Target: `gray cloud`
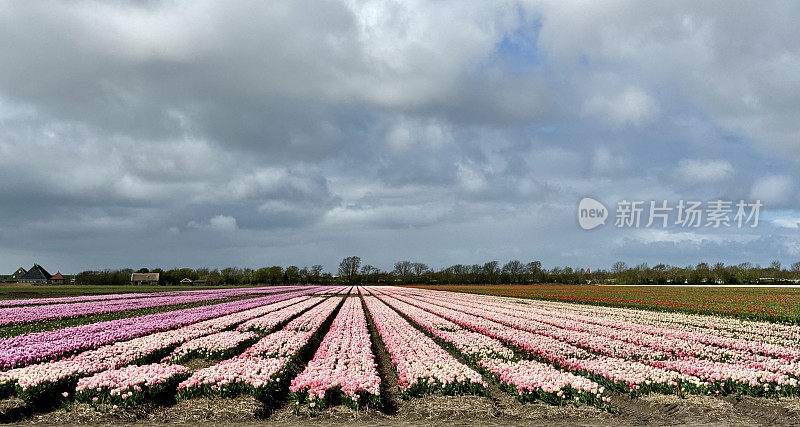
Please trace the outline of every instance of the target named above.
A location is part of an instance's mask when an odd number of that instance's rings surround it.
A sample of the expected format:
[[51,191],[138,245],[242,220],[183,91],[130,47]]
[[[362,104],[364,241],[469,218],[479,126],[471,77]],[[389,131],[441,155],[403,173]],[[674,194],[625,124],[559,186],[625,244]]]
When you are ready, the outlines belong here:
[[270,2],[125,3],[49,2],[0,2],[0,269],[40,261],[62,271],[121,266],[323,264],[332,268],[346,254],[361,254],[368,262],[386,267],[399,258],[421,259],[438,266],[492,259],[541,259],[548,264],[601,266],[622,258],[688,263],[707,255],[731,262],[797,258],[796,229],[771,223],[746,233],[717,231],[701,238],[673,228],[658,233],[631,233],[611,228],[588,234],[576,226],[575,207],[581,196],[598,197],[610,206],[622,199],[765,199],[765,216],[798,218],[798,64],[800,11],[796,2],[742,3],[716,2],[667,4],[530,2]]

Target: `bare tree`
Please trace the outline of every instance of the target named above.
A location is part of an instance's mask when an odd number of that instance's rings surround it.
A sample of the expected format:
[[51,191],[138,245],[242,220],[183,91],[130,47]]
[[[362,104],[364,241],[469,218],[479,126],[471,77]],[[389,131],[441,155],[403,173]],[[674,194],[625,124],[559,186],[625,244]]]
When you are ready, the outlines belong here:
[[491,261],[484,264],[482,269],[484,273],[485,274],[489,276],[493,276],[498,274],[500,271],[499,266],[499,262],[497,261]]
[[426,264],[419,262],[414,262],[416,263],[412,263],[411,268],[414,274],[419,277],[420,276],[429,270],[429,268]]
[[529,263],[528,263],[526,267],[527,268],[527,272],[531,274],[536,274],[542,271],[542,266],[541,261],[533,261]]
[[507,275],[511,281],[515,283],[519,281],[519,277],[523,274],[525,270],[525,266],[518,260],[512,260],[505,264],[502,269],[502,273]]
[[617,274],[621,273],[627,270],[628,269],[627,264],[621,261],[618,261],[613,264],[612,268],[612,272],[616,273]]
[[379,272],[379,269],[373,266],[368,264],[361,267],[361,274],[363,275],[370,276]]
[[503,266],[502,271],[504,274],[508,274],[514,276],[521,274],[524,270],[524,265],[518,260],[512,260],[507,263]]
[[339,266],[338,272],[339,276],[345,278],[348,283],[353,283],[358,274],[359,269],[361,261],[360,257],[356,256],[351,256],[343,259]]
[[402,277],[405,277],[410,275],[412,271],[412,263],[409,261],[399,261],[394,264],[394,273]]

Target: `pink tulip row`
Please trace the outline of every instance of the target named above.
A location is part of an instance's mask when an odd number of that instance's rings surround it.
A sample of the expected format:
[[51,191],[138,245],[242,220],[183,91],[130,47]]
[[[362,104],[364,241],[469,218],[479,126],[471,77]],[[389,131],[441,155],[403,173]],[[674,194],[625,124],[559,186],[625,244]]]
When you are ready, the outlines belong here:
[[331,297],[322,302],[319,306],[290,321],[285,327],[284,330],[305,331],[316,331],[320,326],[329,316],[333,311],[342,301],[342,297]]
[[329,403],[329,398],[341,399],[346,405],[357,408],[364,404],[376,406],[379,402],[379,390],[380,382],[374,357],[371,350],[371,342],[361,298],[347,297],[316,353],[303,372],[292,381],[290,389],[298,406],[306,402],[313,411]]
[[169,296],[181,294],[179,292],[170,291],[168,292],[141,293],[129,293],[111,294],[56,297],[20,299],[4,300],[0,300],[0,307],[27,306],[46,304],[61,304],[92,301],[105,301],[132,298]]
[[[758,340],[731,339],[715,336],[712,330],[690,332],[674,328],[655,327],[629,321],[567,313],[557,310],[542,308],[536,308],[526,305],[496,303],[465,298],[458,301],[467,308],[479,307],[484,308],[491,307],[491,311],[499,315],[515,317],[528,324],[532,322],[549,325],[561,329],[566,325],[571,325],[570,331],[584,332],[626,342],[625,346],[643,356],[652,349],[658,352],[652,356],[662,356],[664,352],[672,353],[677,356],[691,356],[708,358],[725,359],[733,357],[745,360],[751,355],[765,355],[792,361],[800,361],[800,348],[764,343]],[[431,298],[446,299],[446,296],[431,295]],[[633,343],[641,348],[631,347],[626,343]]]
[[258,339],[258,335],[252,332],[224,331],[193,339],[184,343],[177,348],[167,357],[162,361],[173,363],[181,363],[193,358],[217,359],[222,358],[227,358],[239,352],[248,347]]
[[553,404],[561,405],[567,403],[581,403],[603,407],[607,407],[611,397],[604,395],[605,388],[585,377],[576,375],[556,369],[550,365],[530,360],[508,361],[501,359],[481,359],[478,364],[489,372],[521,401],[541,400]]
[[[552,315],[548,320],[536,315],[537,320],[552,323],[564,319],[570,327],[581,331],[630,342],[643,347],[637,354],[645,357],[651,348],[678,358],[688,357],[716,361],[732,361],[747,368],[787,374],[800,378],[800,360],[796,356],[796,349],[779,345],[765,345],[754,339],[750,340],[723,338],[699,330],[687,331],[674,328],[657,327],[626,321],[597,317],[591,317],[572,314],[563,314],[551,311]],[[516,315],[526,314],[523,318],[531,318],[527,313],[529,309],[523,308],[513,310]],[[764,353],[773,355],[767,357]]]
[[[48,304],[59,304],[94,301],[106,301],[132,298],[153,297],[210,294],[232,291],[240,291],[243,289],[219,288],[214,289],[189,290],[181,291],[145,292],[88,295],[59,297],[33,298],[0,300],[0,307],[25,306]],[[286,286],[266,286],[262,287],[247,288],[247,294],[269,294],[274,293],[279,289],[289,290],[294,287]]]
[[345,295],[349,292],[350,286],[337,286],[335,287],[329,287],[314,294],[316,295]]
[[686,331],[709,333],[728,338],[741,338],[749,340],[758,340],[774,344],[796,347],[800,347],[800,325],[794,325],[754,321],[715,316],[699,315],[674,312],[654,312],[613,307],[589,306],[541,301],[525,300],[516,300],[532,306],[558,310],[567,313],[582,314],[593,317],[613,318],[623,320],[627,320],[640,324],[670,328],[675,328]]
[[377,330],[390,356],[398,377],[398,386],[403,397],[434,392],[440,392],[446,394],[460,394],[465,393],[482,394],[487,386],[480,374],[458,361],[430,338],[416,329],[392,309],[373,296],[365,296],[364,300]]
[[51,331],[31,333],[8,338],[0,338],[0,369],[4,369],[31,364],[76,352],[176,328],[234,313],[317,292],[318,287],[311,287],[302,290],[199,307],[171,311],[167,312],[77,326]]
[[246,350],[240,355],[212,366],[195,371],[190,377],[178,386],[178,396],[185,399],[198,395],[213,395],[230,396],[242,393],[248,393],[258,398],[269,396],[285,386],[288,379],[287,367],[303,348],[307,347],[313,335],[332,314],[341,301],[340,297],[331,297],[302,314],[281,330],[268,335]]
[[[590,306],[556,302],[499,297],[464,295],[463,300],[481,304],[492,304],[503,306],[513,306],[514,310],[529,311],[537,309],[549,315],[563,317],[574,315],[582,317],[583,321],[602,325],[609,320],[619,323],[618,327],[623,328],[627,327],[656,335],[696,340],[724,348],[748,350],[756,346],[757,350],[773,356],[793,359],[797,358],[800,347],[800,326],[776,323],[758,322],[720,317],[667,312],[655,312],[613,307]],[[761,345],[775,343],[775,347]]]
[[[494,332],[507,342],[511,343],[543,359],[568,369],[607,381],[611,385],[620,390],[636,394],[650,390],[657,391],[677,391],[681,385],[688,386],[697,391],[705,391],[708,387],[707,382],[688,373],[669,370],[634,361],[627,357],[613,357],[623,355],[633,355],[630,344],[622,350],[615,349],[611,356],[602,355],[602,350],[609,348],[601,339],[580,334],[560,333],[551,329],[529,328],[525,322],[510,320],[501,314],[497,315],[499,322],[488,320],[493,317],[492,310],[470,307],[469,311],[484,321],[484,327],[488,321],[501,326],[496,326]],[[434,308],[448,310],[449,304],[439,301]],[[451,310],[450,315],[466,314],[465,311]],[[584,348],[591,349],[592,353],[584,352]],[[458,303],[453,303],[452,308],[458,308]],[[503,326],[511,329],[502,332]]]
[[515,356],[512,350],[498,340],[477,332],[471,331],[428,311],[423,310],[380,291],[380,288],[374,288],[370,291],[384,302],[405,315],[432,335],[452,345],[462,354],[473,361],[485,358],[500,358],[506,360],[511,359]]
[[223,361],[213,366],[195,371],[188,379],[180,383],[177,387],[178,398],[185,399],[200,395],[217,395],[225,397],[231,397],[244,392],[259,397],[272,394],[279,387],[282,379],[280,375],[284,370],[289,360],[288,358],[264,358],[241,355]]
[[217,290],[209,292],[161,296],[146,296],[138,298],[128,298],[72,303],[0,308],[0,325],[31,322],[53,319],[83,316],[124,311],[218,300],[247,295],[263,293],[276,293],[280,291],[297,289],[295,287],[282,287],[273,289],[253,288]]
[[147,365],[133,365],[118,369],[108,370],[79,380],[76,389],[76,399],[85,402],[112,404],[116,406],[128,406],[138,403],[143,400],[157,398],[164,394],[170,394],[178,383],[189,375],[189,370],[181,365],[155,363]]
[[[245,356],[249,356],[265,358],[287,358],[292,357],[308,344],[316,329],[312,331],[307,331],[288,329],[283,329],[266,336],[250,347],[244,353]],[[327,309],[323,305],[322,310]],[[330,315],[332,310],[326,314]]]
[[499,382],[502,387],[512,393],[521,401],[543,400],[552,404],[578,403],[589,404],[606,408],[611,398],[603,395],[604,388],[585,377],[577,376],[571,373],[556,369],[551,365],[535,361],[517,361],[514,352],[497,340],[476,332],[469,331],[445,319],[382,293],[377,288],[371,290],[383,301],[408,317],[424,329],[453,346]]
[[281,330],[266,336],[245,351],[244,355],[266,358],[274,358],[293,357],[306,345],[321,326],[331,315],[342,301],[342,297],[331,297],[290,322]]
[[[412,295],[414,301],[430,305],[423,308],[456,317],[463,315],[471,316],[473,327],[489,327],[488,333],[502,338],[501,325],[518,331],[535,334],[539,342],[535,347],[526,349],[551,362],[572,370],[624,383],[632,389],[641,391],[642,387],[656,389],[686,387],[697,392],[724,392],[732,387],[753,394],[772,394],[777,386],[785,393],[794,393],[794,379],[785,373],[797,372],[797,367],[787,360],[771,359],[773,363],[758,354],[766,347],[755,345],[749,353],[728,349],[723,350],[701,343],[673,340],[672,345],[695,351],[704,356],[733,357],[739,360],[728,363],[716,362],[714,372],[696,368],[702,359],[684,354],[664,353],[660,349],[667,349],[656,340],[642,339],[644,334],[635,331],[636,327],[628,324],[624,334],[617,331],[613,320],[606,320],[603,326],[589,326],[576,315],[566,319],[555,312],[548,320],[540,316],[533,318],[523,305],[501,306],[488,301],[478,304],[480,297],[449,293],[445,296],[417,291],[409,292],[395,291],[399,294]],[[575,355],[566,357],[541,349],[541,338],[551,339],[591,351],[591,357]],[[525,344],[518,337],[506,337],[506,341],[525,349]],[[691,360],[693,363],[664,364],[661,360]],[[724,382],[729,385],[727,389],[720,385]],[[642,359],[638,363],[632,359]],[[765,369],[775,369],[777,373]]]
[[308,309],[322,302],[325,298],[317,297],[312,297],[300,303],[293,305],[291,309],[274,312],[252,319],[240,325],[237,329],[240,331],[258,331],[266,333],[270,332],[282,323],[294,317]]
[[[752,384],[755,378],[761,378],[767,383],[787,388],[792,382],[787,374],[800,374],[800,364],[794,360],[789,348],[772,345],[768,346],[759,345],[745,346],[749,351],[712,346],[690,339],[685,335],[678,339],[679,331],[665,331],[660,340],[652,331],[640,332],[635,324],[607,319],[588,319],[582,316],[572,315],[565,318],[557,313],[547,317],[539,313],[533,313],[524,307],[495,306],[492,302],[481,305],[458,302],[451,303],[462,311],[468,311],[513,327],[554,338],[589,349],[596,353],[621,358],[638,358],[653,366],[664,367],[657,360],[678,358],[682,359],[719,361],[726,360],[731,363],[716,363],[716,375],[697,375],[699,371],[686,364],[674,364],[672,369],[693,377],[699,377],[705,382],[719,382],[720,375],[731,383]],[[772,359],[761,355],[767,348],[780,353],[782,359]],[[451,299],[433,298],[443,303],[450,303]],[[760,385],[762,380],[756,380]]]
[[403,296],[401,291],[394,291],[392,296],[424,310],[429,311],[468,329],[490,336],[517,348],[539,359],[566,369],[586,374],[598,381],[602,381],[618,390],[634,394],[649,390],[674,390],[679,384],[686,383],[699,387],[703,385],[699,379],[678,373],[630,361],[625,359],[603,357],[606,362],[610,361],[615,363],[602,365],[586,364],[586,360],[593,360],[599,357],[584,349],[553,338],[518,329],[478,316],[420,300]]
[[287,310],[294,304],[304,301],[307,297],[301,296],[200,322],[169,331],[160,332],[133,339],[99,347],[64,359],[25,366],[0,373],[0,391],[7,395],[16,393],[21,399],[32,400],[68,388],[80,377],[158,357],[184,342],[229,328],[251,318],[273,311]]

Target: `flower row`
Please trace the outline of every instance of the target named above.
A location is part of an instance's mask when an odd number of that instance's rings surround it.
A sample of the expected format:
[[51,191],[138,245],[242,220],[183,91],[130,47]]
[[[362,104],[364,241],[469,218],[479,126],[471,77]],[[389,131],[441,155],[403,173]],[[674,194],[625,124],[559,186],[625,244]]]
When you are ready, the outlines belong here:
[[154,333],[181,327],[206,320],[214,321],[218,317],[313,293],[320,288],[313,287],[302,290],[217,304],[207,306],[190,308],[130,318],[126,318],[71,327],[51,331],[31,333],[0,339],[0,370],[34,363],[83,350],[94,348],[119,341],[128,340]]
[[423,310],[417,307],[390,296],[377,289],[371,289],[372,293],[387,304],[400,312],[429,333],[453,346],[464,356],[474,361],[486,358],[500,358],[506,360],[514,358],[514,352],[500,341],[478,332],[471,331],[428,311]]
[[[407,316],[424,329],[456,348],[462,354],[475,362],[478,367],[491,376],[505,389],[522,401],[542,400],[552,404],[579,403],[593,405],[607,409],[610,397],[603,395],[604,388],[592,380],[556,369],[551,365],[531,360],[517,361],[514,352],[497,340],[476,332],[467,330],[441,317],[381,293],[380,299]],[[380,292],[373,289],[374,294]]]
[[104,403],[119,406],[129,406],[140,402],[145,399],[156,399],[163,394],[171,394],[177,384],[188,376],[190,370],[180,365],[155,363],[141,366],[133,365],[118,369],[107,370],[92,376],[80,379],[76,387],[76,399],[83,402]]
[[174,350],[169,356],[164,359],[164,362],[181,363],[193,358],[202,358],[209,359],[218,358],[225,359],[243,350],[248,347],[258,339],[258,335],[252,332],[224,331],[193,339],[184,343]]
[[416,329],[388,306],[373,296],[366,296],[364,300],[380,337],[391,359],[398,376],[398,386],[403,397],[432,392],[441,392],[445,394],[482,393],[486,386],[480,374],[458,361],[430,338]]
[[580,403],[603,407],[606,407],[612,398],[604,395],[605,388],[590,379],[559,370],[550,365],[531,360],[509,361],[498,359],[481,359],[478,364],[489,372],[500,382],[505,385],[507,390],[516,395],[519,400],[524,402],[536,400],[541,400],[551,404],[560,405],[567,403]]
[[[714,329],[687,331],[680,328],[656,327],[621,319],[564,312],[553,307],[537,307],[532,304],[518,305],[507,302],[496,302],[476,300],[469,297],[456,301],[466,307],[491,308],[491,312],[498,316],[508,316],[515,317],[526,323],[535,322],[552,326],[556,328],[579,332],[584,332],[651,348],[656,353],[671,353],[678,356],[688,355],[698,357],[723,359],[733,357],[746,358],[752,355],[764,355],[792,361],[800,360],[800,343],[794,343],[794,347],[766,343],[752,337],[748,340],[727,338],[716,335]],[[430,296],[441,299],[447,296]],[[644,348],[639,351],[649,351]]]
[[294,396],[297,405],[307,403],[310,408],[322,408],[331,400],[340,400],[347,405],[357,408],[363,405],[377,405],[379,401],[379,390],[380,382],[374,357],[371,350],[371,342],[361,298],[347,297],[343,305],[315,354],[303,372],[292,381],[290,389]]
[[240,325],[237,329],[240,331],[257,331],[267,333],[272,331],[279,325],[323,301],[322,297],[313,297],[292,306],[291,309],[274,312],[252,319]]
[[[586,319],[579,316],[571,316],[566,319],[560,317],[557,312],[549,312],[551,316],[531,312],[524,307],[514,307],[498,306],[488,303],[481,305],[433,297],[439,303],[501,323],[514,328],[539,334],[587,349],[602,355],[626,359],[638,359],[652,366],[663,367],[662,360],[709,360],[715,362],[727,361],[727,363],[716,363],[713,373],[695,369],[686,363],[673,364],[671,369],[707,382],[721,382],[720,378],[745,384],[758,383],[759,387],[768,383],[783,387],[792,386],[793,381],[789,374],[796,375],[800,372],[800,361],[793,359],[791,349],[773,345],[766,346],[755,343],[735,349],[723,348],[684,338],[675,337],[680,331],[667,331],[661,339],[652,334],[636,331],[636,325],[605,319]],[[780,352],[780,359],[763,356],[765,347]],[[751,392],[760,394],[759,389]]]
[[[464,326],[510,343],[550,363],[603,380],[616,388],[636,393],[652,390],[672,392],[684,389],[701,393],[726,392],[734,386],[737,391],[757,395],[777,395],[795,392],[796,379],[784,372],[797,372],[791,361],[765,358],[758,350],[746,353],[731,349],[718,353],[737,356],[740,361],[705,361],[696,357],[659,351],[646,345],[655,341],[637,340],[640,336],[630,328],[624,335],[609,324],[602,327],[596,324],[602,320],[593,319],[595,326],[588,326],[575,316],[566,320],[554,310],[550,319],[532,318],[522,303],[503,307],[489,300],[479,304],[481,297],[449,293],[445,296],[431,292],[394,290],[396,296]],[[704,343],[683,343],[685,349],[703,349]],[[697,368],[707,362],[713,363],[713,370]],[[713,348],[702,355],[716,354]],[[745,348],[764,348],[757,345]],[[664,363],[668,361],[681,363]]]
[[[166,306],[194,303],[224,299],[256,293],[265,293],[266,289],[258,288],[246,288],[242,289],[217,290],[210,292],[160,296],[145,296],[138,298],[129,298],[62,304],[54,304],[16,307],[0,308],[0,325],[40,321],[44,320],[91,315]],[[278,293],[282,289],[272,289],[269,293]]]
[[675,372],[665,370],[620,358],[604,358],[616,362],[613,370],[605,366],[585,366],[581,364],[588,360],[595,360],[597,356],[579,347],[549,337],[518,329],[475,315],[416,299],[403,296],[399,291],[391,296],[441,316],[465,328],[490,336],[519,349],[527,354],[562,368],[591,375],[594,380],[603,382],[619,391],[635,394],[655,389],[674,389],[680,383],[687,383],[701,385],[701,380]]
[[[331,297],[307,311],[281,330],[266,336],[237,356],[209,367],[197,370],[177,387],[178,396],[184,399],[199,395],[210,395],[231,396],[243,393],[247,393],[259,398],[265,398],[275,393],[287,383],[289,370],[285,369],[309,343],[312,337],[322,325],[332,314],[341,301],[341,298]],[[292,324],[301,326],[305,329],[299,329]]]
[[224,330],[251,318],[273,311],[286,310],[295,304],[308,298],[303,296],[292,298],[286,293],[288,299],[192,324],[173,330],[155,333],[130,340],[102,346],[96,349],[86,351],[64,359],[25,366],[0,373],[0,394],[8,395],[14,393],[25,400],[35,400],[67,389],[74,385],[78,378],[106,370],[161,357],[180,344],[206,335]]
[[656,328],[642,329],[657,335],[671,335],[686,336],[699,335],[692,338],[701,339],[706,338],[714,340],[718,338],[728,338],[709,343],[724,347],[747,346],[757,343],[775,344],[788,347],[800,348],[800,325],[761,322],[721,317],[669,312],[656,312],[613,307],[579,305],[566,303],[488,296],[477,297],[464,295],[462,299],[484,304],[512,305],[517,310],[539,309],[558,317],[574,315],[582,316],[586,321],[609,322],[607,321],[622,322],[620,326],[628,325],[636,329],[645,328],[651,326]]

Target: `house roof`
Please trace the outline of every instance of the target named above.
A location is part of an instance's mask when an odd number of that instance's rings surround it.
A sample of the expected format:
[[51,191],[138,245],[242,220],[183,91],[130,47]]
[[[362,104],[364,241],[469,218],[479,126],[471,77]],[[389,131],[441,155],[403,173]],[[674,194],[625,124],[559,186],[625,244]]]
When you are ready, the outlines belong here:
[[130,281],[158,281],[160,276],[160,273],[133,273],[132,272]]
[[52,280],[64,279],[63,275],[59,272],[56,273],[56,274],[49,278]]
[[25,273],[19,280],[48,280],[51,276],[44,268],[37,264],[33,264],[35,265]]

